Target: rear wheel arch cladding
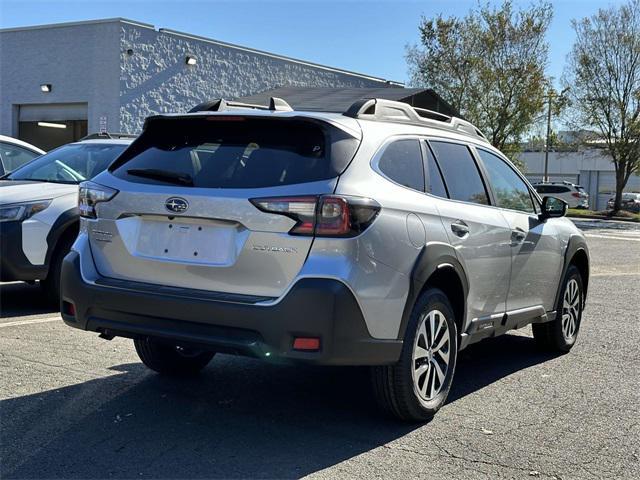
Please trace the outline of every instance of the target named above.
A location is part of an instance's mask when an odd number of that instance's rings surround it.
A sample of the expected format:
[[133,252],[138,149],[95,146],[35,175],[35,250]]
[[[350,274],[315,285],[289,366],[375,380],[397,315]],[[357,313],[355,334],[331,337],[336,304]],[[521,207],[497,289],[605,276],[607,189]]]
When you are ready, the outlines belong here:
[[469,287],[467,278],[463,268],[459,262],[452,246],[441,243],[432,243],[424,246],[418,257],[411,273],[409,291],[402,318],[398,339],[403,339],[405,334],[409,318],[416,302],[422,293],[428,288],[432,287],[440,289],[449,299],[453,309],[458,330],[458,335],[462,334],[466,319],[466,304]]

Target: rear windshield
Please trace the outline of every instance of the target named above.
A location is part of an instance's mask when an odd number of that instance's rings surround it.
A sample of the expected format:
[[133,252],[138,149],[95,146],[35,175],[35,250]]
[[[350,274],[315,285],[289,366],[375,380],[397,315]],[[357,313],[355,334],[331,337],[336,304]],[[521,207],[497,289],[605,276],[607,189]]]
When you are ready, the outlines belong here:
[[175,183],[180,185],[204,188],[258,188],[309,182],[334,178],[342,172],[355,153],[358,141],[336,128],[313,121],[296,119],[267,119],[244,117],[213,116],[193,118],[178,117],[150,119],[142,135],[111,168],[113,174],[130,182],[160,184]]

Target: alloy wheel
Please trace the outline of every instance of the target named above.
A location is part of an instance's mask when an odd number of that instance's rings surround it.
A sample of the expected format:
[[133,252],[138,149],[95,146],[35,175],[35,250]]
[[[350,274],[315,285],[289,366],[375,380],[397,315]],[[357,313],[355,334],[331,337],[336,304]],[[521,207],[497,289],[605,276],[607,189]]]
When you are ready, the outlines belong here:
[[415,390],[421,400],[430,401],[438,395],[444,385],[449,368],[450,352],[450,337],[448,323],[443,313],[438,310],[432,310],[421,315],[418,330],[414,343],[412,357],[412,373]]
[[577,281],[575,278],[571,278],[567,284],[563,297],[562,324],[562,330],[565,340],[571,341],[577,332],[581,304],[580,289]]

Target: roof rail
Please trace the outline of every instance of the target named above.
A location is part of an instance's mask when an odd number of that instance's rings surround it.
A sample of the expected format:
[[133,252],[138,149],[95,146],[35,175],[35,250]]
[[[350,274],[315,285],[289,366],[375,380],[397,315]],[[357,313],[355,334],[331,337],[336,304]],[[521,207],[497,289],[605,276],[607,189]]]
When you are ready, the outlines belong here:
[[97,132],[86,135],[77,141],[91,140],[98,139],[129,139],[129,138],[133,139],[138,136],[134,134],[121,133],[109,132]]
[[488,141],[479,129],[469,122],[457,117],[452,117],[435,111],[413,107],[407,103],[376,98],[360,99],[353,104],[342,115],[358,119],[403,123],[451,131]]
[[222,98],[211,100],[197,105],[191,109],[188,113],[207,111],[224,111],[242,109],[253,109],[273,111],[293,111],[292,107],[283,99],[275,97],[271,97],[268,106],[244,103],[226,100]]

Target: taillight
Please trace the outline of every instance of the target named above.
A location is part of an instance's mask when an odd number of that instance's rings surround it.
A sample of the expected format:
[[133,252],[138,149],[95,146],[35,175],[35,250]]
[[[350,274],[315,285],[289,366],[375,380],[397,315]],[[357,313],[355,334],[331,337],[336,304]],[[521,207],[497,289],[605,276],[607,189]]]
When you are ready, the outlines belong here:
[[117,190],[88,181],[81,183],[79,187],[79,211],[81,217],[94,219],[97,218],[95,208],[98,203],[102,202],[106,202],[112,199],[118,192]]
[[573,192],[571,195],[575,198],[581,198],[581,194],[578,192]]
[[357,197],[348,197],[329,195],[317,196],[277,197],[250,199],[251,203],[264,212],[286,215],[297,222],[288,233],[295,235],[330,237],[354,237],[363,232],[374,220],[380,209],[380,205],[372,199]]

